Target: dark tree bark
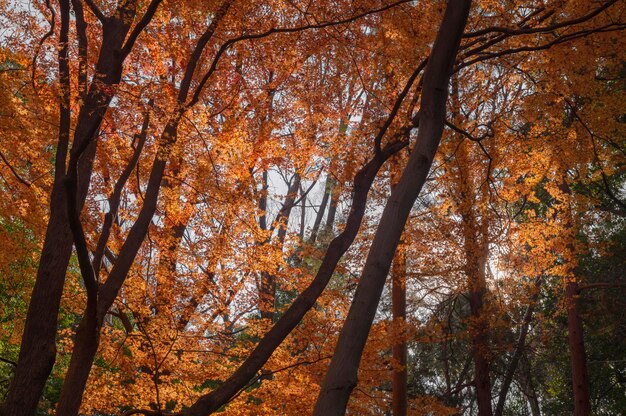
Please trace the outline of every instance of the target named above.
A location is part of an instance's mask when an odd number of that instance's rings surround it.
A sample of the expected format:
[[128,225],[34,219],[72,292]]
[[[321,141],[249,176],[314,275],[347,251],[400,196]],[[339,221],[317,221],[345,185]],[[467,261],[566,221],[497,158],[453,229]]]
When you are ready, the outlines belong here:
[[[35,284],[30,300],[17,367],[1,412],[6,415],[33,415],[55,360],[56,350],[55,342],[58,313],[67,268],[72,250],[72,234],[68,225],[67,212],[68,208],[64,182],[70,131],[69,72],[68,56],[70,15],[70,1],[60,0],[61,24],[59,43],[59,72],[61,88],[59,137],[55,165],[55,175],[51,197],[50,214]],[[80,213],[88,191],[96,145],[95,139],[104,115],[113,96],[108,87],[113,87],[120,82],[124,59],[130,52],[138,35],[149,22],[159,1],[152,2],[147,13],[127,38],[136,13],[136,1],[120,2],[112,18],[103,19],[102,45],[95,69],[95,78],[86,92],[85,62],[87,51],[84,16],[81,8],[75,7],[76,28],[79,41],[79,92],[84,98],[77,120],[71,152],[82,149],[82,157],[77,161],[78,176],[76,188],[76,209]]]
[[[462,212],[465,259],[466,263],[465,272],[468,279],[468,285],[469,291],[468,295],[472,320],[471,331],[471,352],[474,363],[474,384],[479,416],[489,416],[493,415],[492,403],[490,369],[491,353],[489,349],[489,318],[485,312],[485,296],[488,292],[486,281],[486,268],[488,257],[488,215],[483,211],[481,221],[474,211],[473,200],[468,199],[472,191],[465,179],[468,177],[465,162],[461,169],[463,182],[460,193],[467,195],[463,203]],[[487,188],[484,184],[485,194]]]
[[587,416],[591,414],[591,409],[589,387],[589,381],[587,367],[587,361],[584,342],[583,327],[582,320],[578,312],[578,302],[579,286],[576,280],[571,280],[567,282],[566,291],[567,314],[568,320],[568,340],[571,358],[572,385],[574,396],[574,416]]
[[[155,212],[166,166],[173,147],[176,142],[179,124],[187,107],[185,104],[189,94],[192,78],[203,51],[215,32],[217,26],[227,13],[232,1],[226,0],[220,6],[211,23],[197,42],[193,51],[178,93],[178,107],[168,121],[158,141],[158,148],[152,166],[142,207],[123,244],[105,283],[90,290],[90,284],[97,279],[88,261],[89,257],[79,216],[68,208],[68,218],[79,260],[82,275],[87,287],[87,304],[79,325],[79,329],[57,408],[57,414],[70,416],[78,414],[83,394],[99,343],[99,335],[105,318],[125,280],[145,237]],[[81,158],[82,145],[70,159],[66,181],[71,185],[73,172],[73,159]],[[67,196],[70,202],[75,198],[73,188],[68,186]]]
[[70,79],[68,57],[68,38],[70,22],[70,4],[68,0],[61,0],[60,5],[60,26],[58,59],[61,90],[60,105],[60,122],[56,155],[55,175],[50,204],[50,217],[47,228],[36,280],[29,306],[17,364],[1,413],[6,416],[23,415],[33,415],[47,379],[52,369],[55,360],[56,350],[55,342],[57,317],[65,275],[72,249],[72,236],[67,226],[66,201],[62,180],[65,173],[65,165],[70,133]]
[[472,349],[471,348],[474,364],[474,384],[479,416],[490,416],[493,414],[491,400],[491,388],[488,345],[486,336],[487,332],[484,322],[485,317],[483,311],[483,299],[484,291],[475,290],[470,293],[469,298],[471,313],[477,324],[471,337]]
[[362,353],[377,307],[394,254],[410,211],[425,181],[441,139],[444,126],[449,82],[457,52],[469,12],[471,0],[450,0],[447,7],[424,74],[417,141],[399,183],[392,193],[386,205],[373,241],[347,318],[343,327],[314,411],[315,416],[344,415],[351,392],[356,385],[357,373]]

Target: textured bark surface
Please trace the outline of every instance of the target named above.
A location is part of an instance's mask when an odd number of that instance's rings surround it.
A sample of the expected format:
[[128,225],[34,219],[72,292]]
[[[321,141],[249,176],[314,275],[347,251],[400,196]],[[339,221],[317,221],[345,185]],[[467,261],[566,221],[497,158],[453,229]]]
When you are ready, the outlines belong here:
[[340,335],[337,345],[314,410],[316,416],[344,415],[351,392],[356,384],[358,369],[362,353],[377,307],[394,254],[410,211],[425,181],[441,139],[445,121],[448,86],[454,62],[469,12],[471,0],[450,0],[448,4],[424,75],[417,141],[401,178],[386,204],[373,241],[347,318]]

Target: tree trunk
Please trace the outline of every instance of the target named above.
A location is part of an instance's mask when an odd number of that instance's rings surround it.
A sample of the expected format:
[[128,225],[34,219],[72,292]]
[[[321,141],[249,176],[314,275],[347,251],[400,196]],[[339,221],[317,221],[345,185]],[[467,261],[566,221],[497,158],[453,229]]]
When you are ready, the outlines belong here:
[[[488,255],[488,221],[486,211],[482,216],[482,224],[479,225],[479,221],[470,201],[466,201],[466,212],[462,214],[465,240],[464,245],[466,260],[466,274],[468,279],[469,295],[468,293],[472,321],[471,330],[471,352],[474,363],[474,382],[479,416],[492,416],[490,368],[489,333],[489,317],[484,311],[485,296],[488,291],[486,283],[486,270]],[[469,191],[469,186],[465,186],[466,190]],[[463,180],[468,176],[464,175]]]
[[67,268],[72,250],[72,238],[67,222],[65,194],[62,185],[54,187],[51,198],[51,211],[39,265],[36,282],[31,297],[17,366],[1,412],[3,416],[34,415],[36,407],[54,363],[56,354],[56,346],[55,342],[58,312]]
[[531,364],[526,353],[523,353],[520,362],[520,370],[518,378],[519,383],[522,390],[527,399],[531,414],[531,416],[541,416],[541,411],[535,387],[532,378],[532,371]]
[[324,194],[318,211],[316,216],[312,230],[308,240],[310,244],[315,244],[324,214],[326,210],[330,196],[330,187],[331,181],[330,177],[327,177],[325,184]]
[[99,337],[101,326],[97,321],[95,312],[96,308],[92,306],[90,315],[83,318],[80,323],[76,333],[75,347],[71,357],[69,367],[64,382],[57,408],[57,415],[72,415],[77,414],[81,404],[83,393],[99,344]]
[[[71,256],[73,241],[67,218],[67,206],[64,182],[70,126],[69,81],[69,66],[67,60],[69,22],[69,1],[60,1],[61,11],[61,27],[59,41],[59,71],[62,94],[60,105],[60,126],[55,165],[55,178],[51,195],[50,214],[35,284],[31,295],[20,348],[18,362],[2,408],[2,415],[31,415],[35,413],[36,407],[55,360],[58,313],[68,264]],[[135,14],[133,5],[120,5],[125,11],[109,20],[103,31],[102,46],[95,71],[100,76],[97,82],[93,82],[86,95],[78,116],[72,149],[78,148],[88,142],[85,151],[78,164],[79,176],[77,195],[77,211],[81,211],[88,191],[96,146],[95,139],[104,115],[113,96],[101,85],[114,86],[120,81],[124,57],[118,53],[125,39]]]
[[583,327],[582,320],[578,312],[577,297],[578,299],[579,286],[576,280],[571,280],[567,282],[566,291],[566,295],[568,322],[568,338],[571,357],[572,384],[574,399],[574,416],[587,416],[591,414],[591,410],[586,355],[583,334]]
[[495,412],[495,416],[502,416],[503,414],[507,395],[519,363],[524,354],[526,345],[526,340],[532,318],[539,296],[539,291],[541,283],[541,278],[538,278],[535,282],[534,287],[536,291],[531,295],[530,304],[527,308],[520,328],[520,332],[516,346],[510,361],[505,372],[501,387]]
[[[277,241],[278,249],[282,250],[283,248],[289,222],[301,182],[300,176],[297,172],[294,176],[293,181],[290,185],[281,208],[270,230],[278,226],[277,237]],[[277,289],[276,276],[274,272],[265,270],[261,274],[259,290],[259,301],[258,305],[261,318],[273,322],[275,314],[276,290]],[[265,243],[267,244],[271,243],[271,236]]]
[[[394,338],[394,342],[392,346],[392,358],[394,363],[394,367],[392,377],[392,416],[406,416],[408,407],[407,392],[407,346],[404,331],[395,334],[396,336],[400,335],[400,339]],[[406,244],[404,241],[400,241],[398,248],[393,261],[392,270],[392,320],[394,328],[403,327],[406,321]],[[397,155],[393,160],[393,165],[391,175],[391,190],[395,189],[400,177],[402,166],[401,162],[402,158]]]
[[492,416],[491,391],[487,338],[486,337],[487,333],[484,322],[485,317],[483,310],[483,295],[484,291],[476,290],[469,294],[472,317],[476,320],[477,325],[472,336],[472,355],[474,362],[475,376],[474,380],[479,416]]
[[315,416],[332,416],[344,414],[351,393],[356,384],[357,374],[362,352],[368,335],[394,254],[410,211],[425,181],[441,139],[444,126],[449,82],[457,52],[469,12],[471,0],[450,0],[447,7],[424,74],[418,137],[400,181],[392,193],[386,205],[373,241],[347,318],[342,330],[330,365],[314,410]]
[[[401,333],[401,339],[395,341],[392,347],[392,356],[394,363],[398,368],[393,370],[392,383],[392,416],[407,416],[407,397],[407,344],[405,338],[405,334]],[[392,270],[392,315],[394,326],[400,324],[404,325],[406,321],[406,247],[402,241],[399,246],[394,259]]]
[[332,236],[333,232],[336,214],[339,197],[336,180],[329,176],[327,180],[329,184],[328,188],[327,188],[330,195],[330,204],[329,202],[327,217],[323,232],[323,237]]
[[247,385],[254,376],[263,366],[271,356],[274,351],[298,324],[304,316],[314,305],[328,283],[339,261],[355,239],[363,217],[367,200],[367,196],[378,171],[388,158],[406,145],[406,141],[385,147],[380,154],[375,155],[355,176],[352,202],[352,206],[343,231],[331,241],[321,264],[313,281],[294,301],[288,309],[264,336],[249,356],[228,379],[212,392],[201,397],[185,412],[185,416],[205,416],[218,410]]
[[33,415],[55,361],[57,319],[66,271],[70,259],[73,240],[67,221],[66,201],[63,182],[70,132],[70,80],[68,56],[68,42],[70,19],[70,8],[69,1],[60,1],[60,27],[58,55],[60,88],[61,92],[59,107],[60,117],[54,181],[51,194],[50,213],[36,279],[29,305],[16,368],[0,413],[6,416]]

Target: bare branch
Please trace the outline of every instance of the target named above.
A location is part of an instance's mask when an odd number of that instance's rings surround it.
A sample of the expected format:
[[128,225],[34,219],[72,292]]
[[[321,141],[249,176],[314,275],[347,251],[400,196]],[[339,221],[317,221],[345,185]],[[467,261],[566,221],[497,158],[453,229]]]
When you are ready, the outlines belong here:
[[29,187],[33,184],[23,178],[22,178],[12,165],[10,164],[2,152],[0,152],[0,158],[5,164],[9,169],[16,179],[21,183],[28,187]]

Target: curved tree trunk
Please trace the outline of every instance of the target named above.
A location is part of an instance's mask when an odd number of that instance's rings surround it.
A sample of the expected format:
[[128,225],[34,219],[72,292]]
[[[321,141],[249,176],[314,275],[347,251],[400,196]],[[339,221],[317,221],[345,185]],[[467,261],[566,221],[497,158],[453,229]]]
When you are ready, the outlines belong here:
[[244,388],[267,361],[275,350],[297,325],[308,311],[312,308],[330,280],[337,264],[354,240],[360,227],[365,211],[367,196],[378,171],[389,157],[405,146],[407,142],[400,142],[383,149],[381,153],[374,156],[355,176],[352,205],[344,230],[331,241],[316,275],[311,284],[296,298],[292,304],[265,335],[249,356],[227,380],[215,390],[201,397],[185,412],[185,416],[204,416],[216,411]]
[[[70,14],[70,1],[62,0],[60,4],[61,27],[59,41],[59,72],[61,88],[59,137],[55,165],[55,176],[51,198],[50,214],[35,284],[30,300],[15,373],[2,408],[2,415],[31,415],[35,413],[36,407],[55,360],[58,313],[67,269],[72,251],[73,239],[68,223],[64,180],[66,172],[66,161],[70,132],[70,79],[68,58]],[[122,2],[103,28],[102,43],[95,71],[100,76],[85,92],[86,82],[84,63],[87,47],[84,36],[85,24],[81,10],[75,10],[81,60],[79,79],[84,99],[77,118],[72,149],[85,148],[78,164],[79,179],[77,187],[76,208],[80,213],[87,195],[96,148],[95,138],[113,95],[104,85],[111,87],[119,83],[126,54],[120,52],[136,13],[136,2]]]
[[418,134],[417,140],[406,167],[396,188],[392,193],[386,205],[373,241],[347,318],[342,330],[330,365],[314,410],[315,416],[332,416],[344,414],[351,393],[356,384],[357,374],[362,352],[368,335],[394,254],[410,211],[425,181],[441,139],[445,121],[449,81],[469,12],[471,0],[450,0],[447,7],[424,74]]

